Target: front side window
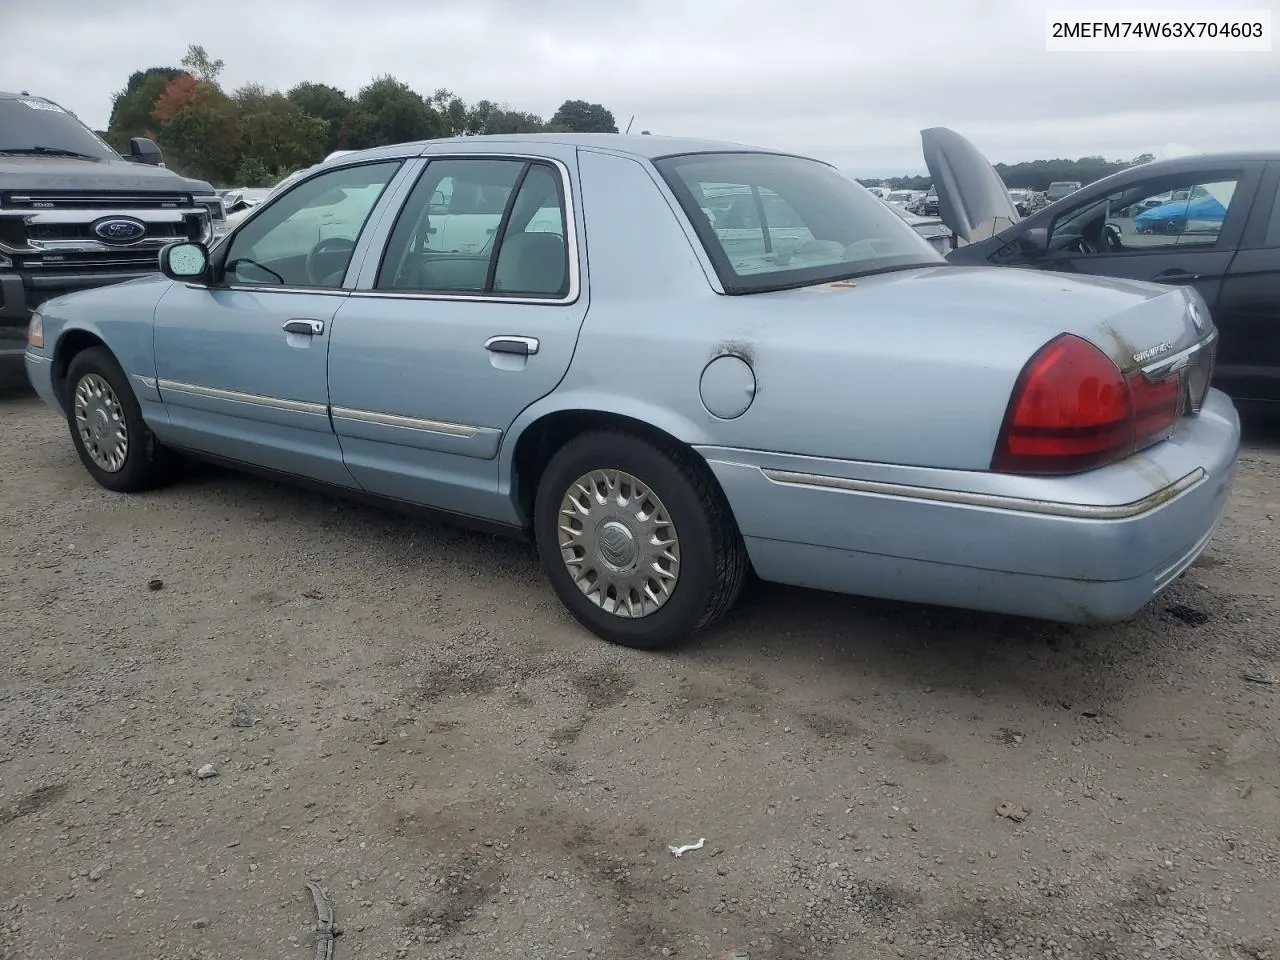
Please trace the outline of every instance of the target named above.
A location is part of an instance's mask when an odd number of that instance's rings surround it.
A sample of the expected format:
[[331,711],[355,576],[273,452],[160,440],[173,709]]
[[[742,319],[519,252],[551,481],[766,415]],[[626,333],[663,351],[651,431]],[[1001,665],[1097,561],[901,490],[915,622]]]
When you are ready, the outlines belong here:
[[1050,249],[1087,255],[1133,253],[1178,249],[1212,248],[1217,242],[1240,181],[1238,175],[1217,173],[1198,176],[1165,177],[1138,182],[1065,211],[1054,220],[1050,233]]
[[667,157],[654,162],[692,222],[727,292],[735,295],[832,281],[887,270],[944,263],[943,257],[876,196],[821,162],[796,157],[759,153],[711,153]]
[[548,163],[521,159],[436,159],[429,164],[406,201],[390,237],[375,286],[383,291],[528,297],[562,299],[569,293],[569,253],[566,240],[565,194],[559,173]]
[[382,192],[400,167],[400,160],[338,168],[299,183],[278,196],[231,237],[224,270],[227,282],[238,285],[334,288],[341,286],[360,234]]

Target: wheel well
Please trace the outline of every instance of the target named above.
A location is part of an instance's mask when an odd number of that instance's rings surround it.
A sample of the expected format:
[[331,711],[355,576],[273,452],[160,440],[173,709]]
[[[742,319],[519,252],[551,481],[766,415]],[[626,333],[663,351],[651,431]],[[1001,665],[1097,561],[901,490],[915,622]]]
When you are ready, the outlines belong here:
[[64,397],[67,372],[73,357],[87,348],[106,345],[98,336],[83,330],[72,330],[65,334],[60,340],[56,348],[52,366],[52,380],[55,393],[61,403]]
[[[570,440],[584,432],[595,429],[614,429],[623,430],[654,441],[663,446],[674,445],[693,454],[686,443],[647,422],[618,414],[587,410],[565,410],[548,414],[527,427],[518,439],[513,458],[513,480],[517,505],[527,525],[532,522],[536,492],[544,470],[553,455]],[[695,461],[719,491],[719,483],[700,456],[692,455]]]

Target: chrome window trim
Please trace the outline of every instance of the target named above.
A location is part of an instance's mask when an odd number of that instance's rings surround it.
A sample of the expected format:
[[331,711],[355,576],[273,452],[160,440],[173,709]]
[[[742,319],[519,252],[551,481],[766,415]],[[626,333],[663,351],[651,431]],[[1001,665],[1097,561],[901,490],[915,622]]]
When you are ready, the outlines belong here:
[[346,407],[330,407],[332,417],[337,420],[400,428],[451,436],[467,439],[475,437],[486,429],[478,426],[391,414]]
[[258,286],[254,285],[208,285],[184,281],[184,285],[189,289],[209,290],[218,291],[229,290],[243,292],[266,292],[288,294],[307,294],[325,296],[335,296],[344,297],[350,295],[350,290],[342,288],[302,287],[289,287],[269,285]]
[[1066,503],[1008,496],[812,474],[768,468],[758,468],[764,477],[774,484],[806,487],[836,492],[859,493],[958,505],[1084,520],[1119,520],[1130,519],[1149,512],[1202,482],[1208,475],[1203,468],[1199,467],[1155,492],[1129,503],[1099,505]]
[[205,398],[265,407],[299,413],[327,417],[329,409],[326,404],[307,402],[266,396],[225,389],[208,387],[164,379],[157,379],[155,384],[162,394],[166,391]]
[[[538,162],[552,165],[558,173],[564,194],[565,214],[565,238],[568,260],[569,284],[565,297],[513,296],[479,293],[381,290],[374,286],[394,228],[388,229],[377,253],[377,267],[366,281],[370,287],[360,287],[350,292],[350,296],[365,299],[423,300],[461,302],[508,303],[563,306],[576,304],[581,292],[581,248],[579,242],[577,203],[578,196],[568,164],[552,156],[503,152],[487,153],[450,152],[437,154],[423,154],[427,164],[418,174],[409,192],[414,188],[433,163],[454,160],[512,160],[522,162]],[[397,215],[404,209],[402,200]]]

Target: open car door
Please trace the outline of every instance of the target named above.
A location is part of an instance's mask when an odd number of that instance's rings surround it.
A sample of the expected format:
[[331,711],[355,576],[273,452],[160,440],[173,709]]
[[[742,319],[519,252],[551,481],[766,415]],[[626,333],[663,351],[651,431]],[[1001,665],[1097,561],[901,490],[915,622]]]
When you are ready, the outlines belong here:
[[947,128],[935,127],[921,131],[924,158],[939,199],[940,218],[955,234],[957,246],[986,239],[1010,227],[1021,219],[1006,186],[992,165],[970,141]]

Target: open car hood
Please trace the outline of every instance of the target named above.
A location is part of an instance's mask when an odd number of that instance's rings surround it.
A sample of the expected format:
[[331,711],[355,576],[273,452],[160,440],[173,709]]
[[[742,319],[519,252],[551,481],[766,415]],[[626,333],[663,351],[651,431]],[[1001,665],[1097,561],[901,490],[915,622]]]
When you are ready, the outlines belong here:
[[1020,217],[1003,181],[990,163],[971,142],[950,129],[936,127],[920,131],[924,158],[938,195],[940,217],[962,243],[971,243],[985,239],[1018,222]]

